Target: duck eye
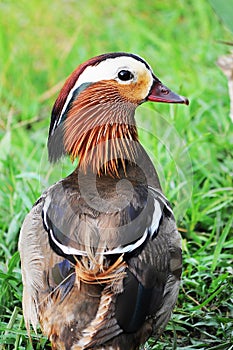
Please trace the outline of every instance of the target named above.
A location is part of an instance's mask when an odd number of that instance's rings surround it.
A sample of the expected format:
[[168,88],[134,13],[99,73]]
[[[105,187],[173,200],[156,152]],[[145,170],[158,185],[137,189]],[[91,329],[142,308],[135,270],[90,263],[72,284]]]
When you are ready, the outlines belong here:
[[123,81],[127,81],[132,79],[133,77],[133,75],[130,71],[126,70],[121,70],[118,74],[118,78]]

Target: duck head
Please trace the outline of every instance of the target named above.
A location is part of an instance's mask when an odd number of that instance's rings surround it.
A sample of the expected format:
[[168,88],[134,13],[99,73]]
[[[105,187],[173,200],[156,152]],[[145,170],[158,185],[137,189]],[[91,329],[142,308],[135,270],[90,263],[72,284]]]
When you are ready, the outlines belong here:
[[137,106],[147,101],[157,102],[189,104],[187,99],[174,93],[165,86],[161,82],[154,74],[148,63],[138,56],[133,54],[119,52],[104,54],[90,59],[79,66],[67,79],[53,107],[49,133],[48,148],[50,161],[57,161],[63,154],[69,154],[72,159],[79,158],[79,167],[84,171],[89,167],[98,174],[107,173],[114,175],[118,173],[117,169],[119,165],[125,167],[124,158],[134,160],[137,151],[138,137],[134,116],[135,110]]

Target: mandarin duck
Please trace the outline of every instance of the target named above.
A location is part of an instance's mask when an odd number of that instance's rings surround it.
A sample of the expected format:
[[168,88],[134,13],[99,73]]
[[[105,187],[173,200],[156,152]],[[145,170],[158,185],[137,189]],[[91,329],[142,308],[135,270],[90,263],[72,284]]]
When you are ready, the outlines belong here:
[[157,174],[146,152],[139,141],[134,115],[136,107],[147,101],[189,104],[187,99],[174,93],[161,83],[145,60],[136,55],[121,52],[104,54],[93,58],[82,64],[68,77],[53,107],[48,142],[49,160],[55,162],[67,153],[73,159],[78,158],[78,165],[72,174],[48,188],[36,202],[24,222],[20,233],[19,246],[22,267],[23,291],[23,310],[26,326],[29,332],[31,323],[35,331],[39,323],[43,333],[50,339],[53,349],[75,350],[88,349],[136,350],[151,336],[158,338],[169,320],[177,298],[180,282],[182,263],[181,238],[178,232],[171,207],[162,191]]

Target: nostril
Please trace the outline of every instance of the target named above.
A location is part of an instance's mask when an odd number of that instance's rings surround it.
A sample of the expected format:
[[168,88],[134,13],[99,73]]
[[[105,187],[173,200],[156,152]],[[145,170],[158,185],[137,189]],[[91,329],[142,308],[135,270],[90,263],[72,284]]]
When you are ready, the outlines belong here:
[[166,95],[169,93],[169,89],[168,89],[163,86],[162,86],[160,90],[161,92],[162,93]]

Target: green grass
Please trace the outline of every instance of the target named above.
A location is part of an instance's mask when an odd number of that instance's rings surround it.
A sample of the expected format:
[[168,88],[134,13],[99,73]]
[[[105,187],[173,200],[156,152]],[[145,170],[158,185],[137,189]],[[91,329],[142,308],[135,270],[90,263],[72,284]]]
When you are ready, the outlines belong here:
[[[109,51],[124,51],[137,53],[146,59],[163,82],[175,91],[190,98],[191,106],[148,105],[137,110],[141,139],[157,164],[165,193],[173,204],[182,233],[184,257],[183,280],[178,303],[171,321],[159,342],[155,346],[152,339],[148,342],[147,349],[169,350],[194,349],[228,350],[233,349],[233,285],[232,184],[233,164],[232,157],[233,129],[229,116],[229,100],[226,80],[216,65],[217,58],[229,50],[226,46],[219,44],[218,40],[232,41],[232,35],[219,21],[206,0],[152,1],[93,1],[9,1],[0,3],[0,93],[1,99],[0,116],[0,349],[33,349],[25,330],[21,308],[22,288],[19,255],[17,251],[18,236],[24,217],[43,190],[58,179],[68,174],[73,168],[68,159],[52,169],[47,160],[46,142],[51,108],[62,82],[78,64],[92,56]],[[32,333],[34,349],[50,349],[49,345],[41,335]]]

